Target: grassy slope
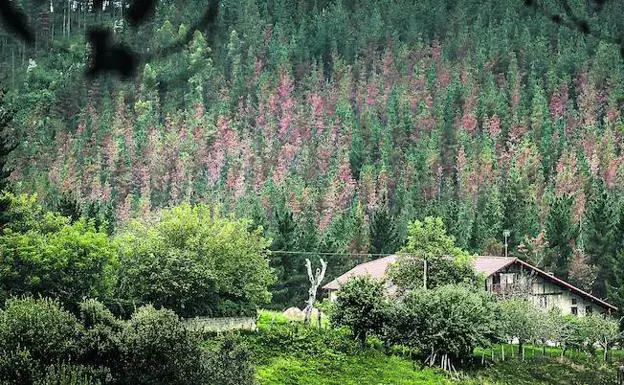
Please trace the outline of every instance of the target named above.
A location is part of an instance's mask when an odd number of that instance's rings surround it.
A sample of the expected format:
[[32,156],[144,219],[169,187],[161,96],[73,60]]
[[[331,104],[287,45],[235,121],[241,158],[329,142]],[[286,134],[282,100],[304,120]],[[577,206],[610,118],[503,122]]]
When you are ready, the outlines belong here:
[[[457,379],[437,370],[415,368],[412,360],[396,356],[388,356],[379,351],[370,348],[358,354],[342,354],[329,351],[316,351],[307,355],[299,350],[296,355],[291,352],[273,354],[258,365],[258,377],[261,385],[401,385],[442,384],[475,385],[479,384],[500,385],[548,384],[565,385],[605,384],[613,381],[615,374],[614,366],[603,365],[600,360],[575,359],[542,357],[538,354],[524,362],[517,360],[507,360],[476,371],[461,374]],[[261,329],[289,322],[286,318],[274,313],[262,312],[258,323]]]

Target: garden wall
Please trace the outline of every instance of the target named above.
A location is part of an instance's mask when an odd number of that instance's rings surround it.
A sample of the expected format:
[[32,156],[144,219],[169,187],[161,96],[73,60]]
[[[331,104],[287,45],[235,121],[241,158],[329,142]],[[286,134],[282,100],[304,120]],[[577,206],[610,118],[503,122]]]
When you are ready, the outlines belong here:
[[192,330],[201,330],[207,332],[222,332],[236,330],[250,330],[254,331],[257,330],[256,317],[223,317],[219,318],[198,317],[186,320],[187,327]]

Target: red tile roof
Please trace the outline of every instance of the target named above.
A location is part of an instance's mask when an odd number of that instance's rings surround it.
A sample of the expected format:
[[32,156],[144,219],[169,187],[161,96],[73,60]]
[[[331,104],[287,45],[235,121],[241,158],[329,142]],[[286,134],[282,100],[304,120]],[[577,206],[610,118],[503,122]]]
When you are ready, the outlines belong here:
[[399,255],[392,255],[357,265],[349,271],[323,286],[323,289],[330,290],[336,290],[351,277],[355,276],[359,276],[367,274],[376,279],[383,279],[385,276],[386,270],[390,264],[395,263]]
[[474,259],[473,263],[475,270],[479,273],[483,273],[487,278],[491,275],[509,265],[513,264],[517,258],[511,257],[499,257],[485,256],[481,256]]
[[[554,276],[515,257],[478,256],[473,260],[473,264],[477,273],[482,273],[487,277],[497,272],[510,265],[517,263],[536,272],[539,275],[581,296],[612,310],[617,310],[616,307]],[[394,263],[398,260],[398,255],[392,255],[358,265],[322,287],[326,290],[338,290],[340,286],[350,278],[354,276],[358,276],[367,274],[374,278],[379,279],[385,278],[386,271],[390,264]]]

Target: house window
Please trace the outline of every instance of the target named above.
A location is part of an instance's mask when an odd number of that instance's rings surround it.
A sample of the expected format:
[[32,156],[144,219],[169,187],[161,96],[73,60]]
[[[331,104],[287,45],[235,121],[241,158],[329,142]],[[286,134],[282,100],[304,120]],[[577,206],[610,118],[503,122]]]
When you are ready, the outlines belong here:
[[593,308],[592,310],[592,306],[586,306],[586,315],[588,315],[592,314]]
[[578,310],[576,306],[572,306],[574,307],[571,307],[571,313],[574,315],[578,315]]
[[571,301],[572,301],[572,305],[576,305],[577,303],[577,299],[573,297]]
[[539,303],[540,307],[545,308],[547,308],[548,304],[548,297],[546,296],[542,296],[540,297],[539,298]]

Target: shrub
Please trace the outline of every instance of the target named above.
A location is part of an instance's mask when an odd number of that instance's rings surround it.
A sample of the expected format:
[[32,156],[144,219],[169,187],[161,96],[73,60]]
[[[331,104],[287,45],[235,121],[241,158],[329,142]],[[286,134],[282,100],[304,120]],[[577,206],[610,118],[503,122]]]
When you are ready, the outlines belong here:
[[204,384],[204,377],[201,360],[202,356],[198,343],[190,333],[186,331],[177,315],[172,310],[156,310],[151,305],[140,308],[135,312],[122,333],[123,353],[123,361],[119,369],[123,372],[121,382],[131,384]]
[[80,352],[78,339],[81,328],[75,316],[62,309],[57,301],[49,299],[36,299],[28,297],[20,299],[11,299],[6,302],[5,310],[0,310],[0,363],[0,371],[1,379],[7,381],[17,378],[22,379],[28,378],[32,380],[34,373],[40,370],[45,366],[60,360],[75,360]]
[[124,327],[124,322],[119,320],[101,303],[92,299],[79,303],[80,318],[85,329],[84,333],[80,341],[82,353],[81,359],[83,363],[99,366],[100,365],[114,368],[120,365],[119,361],[122,351],[121,333]]
[[279,355],[289,355],[304,359],[312,356],[337,358],[336,354],[355,354],[360,350],[360,346],[352,337],[349,330],[345,328],[335,329],[331,328],[323,329],[306,327],[301,323],[294,323],[290,324],[278,324],[268,328],[262,328],[257,332],[246,337],[250,341],[249,345],[254,354],[254,359],[259,362],[267,362]]
[[100,378],[107,378],[107,369],[98,369],[81,365],[60,363],[62,364],[52,365],[46,368],[45,372],[41,376],[41,377],[33,382],[34,385],[100,385],[104,383]]
[[160,219],[154,223],[132,222],[120,237],[123,242],[122,263],[124,267],[120,273],[118,292],[121,297],[144,304],[151,303],[155,306],[170,308],[185,317],[230,314],[237,312],[246,312],[270,300],[269,288],[275,280],[265,252],[269,242],[262,237],[261,229],[250,231],[248,221],[222,217],[213,209],[204,205],[192,206],[185,204],[170,210],[163,211]]
[[50,299],[36,299],[29,297],[8,300],[4,310],[0,311],[0,338],[3,342],[2,347],[7,350],[16,350],[21,349],[28,350],[33,359],[46,363],[50,363],[61,357],[76,357],[79,352],[79,346],[78,339],[81,332],[81,327],[74,315],[62,309],[58,301]]
[[255,369],[252,364],[251,354],[248,348],[244,344],[230,336],[229,336],[217,342],[217,346],[206,353],[203,361],[205,376],[210,379],[212,384],[221,385],[252,385],[257,384]]
[[381,332],[385,319],[387,303],[384,297],[384,283],[373,279],[368,276],[350,278],[340,289],[337,296],[336,301],[330,316],[330,321],[333,326],[347,326],[351,329],[354,336],[363,345],[368,335]]

